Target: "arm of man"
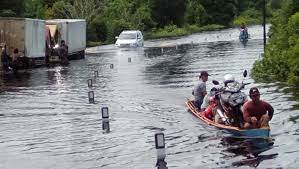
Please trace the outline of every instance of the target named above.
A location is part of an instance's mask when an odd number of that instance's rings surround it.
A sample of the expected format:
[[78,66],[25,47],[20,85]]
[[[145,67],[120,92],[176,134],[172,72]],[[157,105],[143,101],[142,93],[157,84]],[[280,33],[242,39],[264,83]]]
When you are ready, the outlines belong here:
[[271,120],[273,116],[274,112],[274,109],[273,108],[269,103],[265,102],[267,112],[268,112],[269,119]]
[[244,104],[243,109],[243,117],[244,121],[250,123],[251,122],[251,118],[249,110],[248,106],[249,107],[247,103],[248,103],[248,102]]

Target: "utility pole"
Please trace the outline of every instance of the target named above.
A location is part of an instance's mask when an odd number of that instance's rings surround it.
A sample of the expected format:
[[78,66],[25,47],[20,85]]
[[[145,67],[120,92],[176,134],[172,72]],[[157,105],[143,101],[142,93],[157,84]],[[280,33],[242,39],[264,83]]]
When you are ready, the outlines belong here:
[[266,0],[263,0],[263,33],[264,47],[264,55],[266,51]]

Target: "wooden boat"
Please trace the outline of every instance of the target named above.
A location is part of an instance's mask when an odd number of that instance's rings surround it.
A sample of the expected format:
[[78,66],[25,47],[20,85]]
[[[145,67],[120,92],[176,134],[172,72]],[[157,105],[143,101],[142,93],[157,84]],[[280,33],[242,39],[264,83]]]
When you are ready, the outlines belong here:
[[219,129],[224,131],[224,132],[232,134],[234,137],[243,138],[269,138],[270,134],[270,128],[266,128],[250,129],[242,129],[238,127],[229,126],[222,124],[216,123],[213,121],[207,118],[199,111],[191,100],[187,100],[186,104],[188,108],[193,114],[204,122]]

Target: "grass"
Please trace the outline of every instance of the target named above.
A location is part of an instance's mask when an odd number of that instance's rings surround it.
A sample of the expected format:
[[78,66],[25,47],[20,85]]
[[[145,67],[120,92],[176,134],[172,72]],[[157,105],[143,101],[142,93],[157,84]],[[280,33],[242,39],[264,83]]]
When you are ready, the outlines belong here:
[[193,34],[191,33],[196,33],[200,32],[207,31],[217,30],[225,28],[224,26],[220,25],[212,24],[214,25],[205,25],[207,26],[200,27],[196,25],[185,25],[184,27],[180,28],[179,28],[175,25],[165,26],[167,27],[156,29],[151,30],[153,31],[145,32],[144,35],[147,40],[148,39],[156,39],[161,38],[176,37],[183,36]]

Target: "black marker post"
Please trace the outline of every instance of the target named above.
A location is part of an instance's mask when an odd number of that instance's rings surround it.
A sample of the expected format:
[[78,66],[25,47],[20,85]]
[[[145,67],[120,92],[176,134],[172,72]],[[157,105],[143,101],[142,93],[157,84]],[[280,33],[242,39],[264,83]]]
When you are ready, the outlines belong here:
[[94,92],[93,91],[89,91],[88,93],[89,103],[95,103],[94,98]]
[[156,133],[155,136],[155,146],[157,150],[157,161],[156,165],[157,169],[168,169],[168,168],[166,165],[168,164],[164,161],[166,156],[165,151],[165,144],[164,133]]
[[102,116],[102,129],[106,132],[110,132],[109,116],[108,108],[109,107],[103,107],[101,108]]
[[88,79],[88,87],[92,87],[93,84],[92,79]]

